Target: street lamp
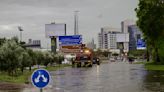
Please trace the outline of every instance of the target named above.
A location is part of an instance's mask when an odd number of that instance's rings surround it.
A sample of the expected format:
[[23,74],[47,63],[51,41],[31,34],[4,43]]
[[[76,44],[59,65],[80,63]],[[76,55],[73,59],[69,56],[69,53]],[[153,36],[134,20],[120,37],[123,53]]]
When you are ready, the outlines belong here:
[[23,30],[21,26],[18,26],[18,30],[20,31],[20,42],[22,42],[22,32]]

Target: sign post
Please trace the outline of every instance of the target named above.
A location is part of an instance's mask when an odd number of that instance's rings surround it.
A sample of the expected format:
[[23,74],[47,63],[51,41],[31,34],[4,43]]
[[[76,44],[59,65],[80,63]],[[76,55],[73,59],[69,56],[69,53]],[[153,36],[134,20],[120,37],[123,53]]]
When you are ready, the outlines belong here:
[[43,88],[47,86],[49,84],[50,80],[50,75],[48,71],[44,69],[38,69],[36,70],[35,70],[31,76],[31,81],[34,86],[40,89],[40,92],[43,92]]

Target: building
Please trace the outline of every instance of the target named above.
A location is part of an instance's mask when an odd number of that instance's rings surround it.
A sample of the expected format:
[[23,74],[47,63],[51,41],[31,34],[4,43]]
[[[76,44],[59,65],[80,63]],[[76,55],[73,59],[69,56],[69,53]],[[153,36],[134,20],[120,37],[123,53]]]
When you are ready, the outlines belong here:
[[117,45],[116,38],[117,40],[116,36],[118,32],[119,34],[121,32],[120,29],[116,28],[104,27],[100,29],[102,30],[100,31],[102,32],[98,33],[98,42],[99,46],[98,47],[102,50],[106,50],[114,52],[118,52],[119,51],[117,47]]
[[96,44],[94,43],[94,39],[92,39],[92,41],[87,43],[86,46],[87,47],[93,50],[97,49],[96,48]]
[[129,42],[129,33],[127,32],[123,33],[120,29],[116,28],[104,27],[105,28],[101,28],[101,32],[99,33],[98,34],[98,40],[99,48],[102,50],[107,50],[114,53],[120,53],[122,49],[122,52],[128,52],[129,50],[129,44],[128,46]]
[[117,32],[109,32],[107,36],[108,36],[108,49],[117,49],[116,36]]
[[41,48],[41,41],[39,40],[35,40],[29,39],[27,44],[23,45],[27,48],[29,48],[35,50],[40,50]]
[[[127,20],[122,21],[121,24],[121,29],[122,33],[127,33],[125,34],[129,35],[129,31],[127,30],[129,30],[129,26],[134,25],[135,25],[135,21],[127,19]],[[129,52],[129,42],[125,42],[123,43],[124,51],[125,52]]]
[[120,51],[120,53],[125,53],[129,51],[128,48],[127,44],[125,43],[129,43],[129,33],[120,33],[116,34],[116,36],[117,47]]
[[103,48],[103,44],[102,35],[101,33],[98,33],[98,48],[102,49]]
[[104,27],[100,29],[102,30],[100,31],[102,32],[98,33],[98,42],[99,46],[97,46],[101,49],[107,50],[108,49],[112,49],[117,47],[115,43],[116,43],[116,33],[120,33],[121,31],[118,29],[117,28]]
[[103,30],[105,29],[101,28],[101,32],[98,34],[98,38],[99,46],[97,46],[101,49],[108,49],[108,41],[107,43],[108,39],[107,34],[109,32],[105,31]]
[[135,25],[132,25],[128,26],[128,31],[130,35],[129,36],[130,40],[129,41],[129,50],[136,50],[137,49],[136,44],[138,39],[142,39],[143,35],[139,28]]
[[128,27],[131,25],[135,25],[136,24],[135,21],[127,19],[127,20],[122,21],[121,24],[121,32],[124,33],[128,33]]
[[138,39],[142,39],[143,36],[141,31],[139,29],[135,24],[135,21],[131,20],[125,20],[121,22],[121,30],[116,28],[105,27],[101,28],[101,32],[99,33],[98,34],[98,47],[102,50],[116,51],[118,50],[122,53],[128,53],[130,49],[131,50],[135,50],[136,48],[136,44]]

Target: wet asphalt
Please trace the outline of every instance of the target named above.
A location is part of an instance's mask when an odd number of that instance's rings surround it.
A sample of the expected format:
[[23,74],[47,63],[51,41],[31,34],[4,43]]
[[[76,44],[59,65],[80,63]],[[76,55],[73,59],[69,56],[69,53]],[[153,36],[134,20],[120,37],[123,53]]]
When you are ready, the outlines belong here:
[[[87,68],[75,68],[69,67],[62,69],[57,70],[59,71],[51,71],[50,73],[51,77],[51,81],[49,85],[45,88],[44,87],[43,92],[164,92],[164,72],[160,71],[148,71],[144,69],[144,65],[138,64],[130,64],[127,62],[110,62],[102,64],[100,66],[94,65],[93,67]],[[36,88],[31,85],[31,86],[28,87],[20,90],[12,91],[0,91],[1,92],[41,92]]]

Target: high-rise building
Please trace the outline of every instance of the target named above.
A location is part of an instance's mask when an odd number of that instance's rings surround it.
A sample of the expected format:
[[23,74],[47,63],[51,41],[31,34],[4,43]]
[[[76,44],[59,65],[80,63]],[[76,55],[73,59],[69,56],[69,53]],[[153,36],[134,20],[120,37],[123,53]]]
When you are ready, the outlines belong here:
[[135,21],[127,19],[127,20],[122,21],[121,24],[121,29],[122,33],[128,33],[128,26],[133,25],[135,25]]
[[94,39],[92,39],[92,41],[87,43],[86,46],[87,47],[93,50],[96,49],[96,44],[94,43]]
[[103,48],[103,44],[102,35],[101,33],[98,33],[98,48]]
[[[121,24],[121,29],[122,33],[127,33],[129,36],[128,28],[129,26],[134,25],[135,25],[135,21],[127,19],[127,20],[122,21]],[[124,48],[124,52],[128,52],[129,50],[129,42],[124,42],[123,44]]]
[[107,37],[108,32],[109,31],[107,31],[102,28],[101,27],[101,31],[98,35],[99,47],[101,49],[108,49],[108,35]]
[[117,49],[116,38],[116,36],[117,32],[109,32],[108,35],[108,49]]
[[121,32],[120,29],[107,27],[103,27],[102,29],[101,27],[101,31],[98,35],[98,40],[99,48],[103,50],[116,50],[117,49],[116,34]]
[[137,40],[142,38],[143,36],[143,35],[139,28],[135,25],[131,25],[129,26],[128,27],[128,31],[130,35],[129,36],[130,40],[129,41],[129,50],[136,50],[137,47],[136,46]]
[[141,39],[142,35],[141,31],[138,30],[140,29],[136,26],[134,21],[132,20],[126,20],[121,22],[121,30],[119,29],[114,28],[106,27],[101,28],[101,32],[99,33],[98,34],[98,45],[99,45],[98,47],[103,50],[119,50],[123,53],[125,53],[129,52],[129,48],[130,50],[135,49],[136,49],[136,43],[137,39]]

